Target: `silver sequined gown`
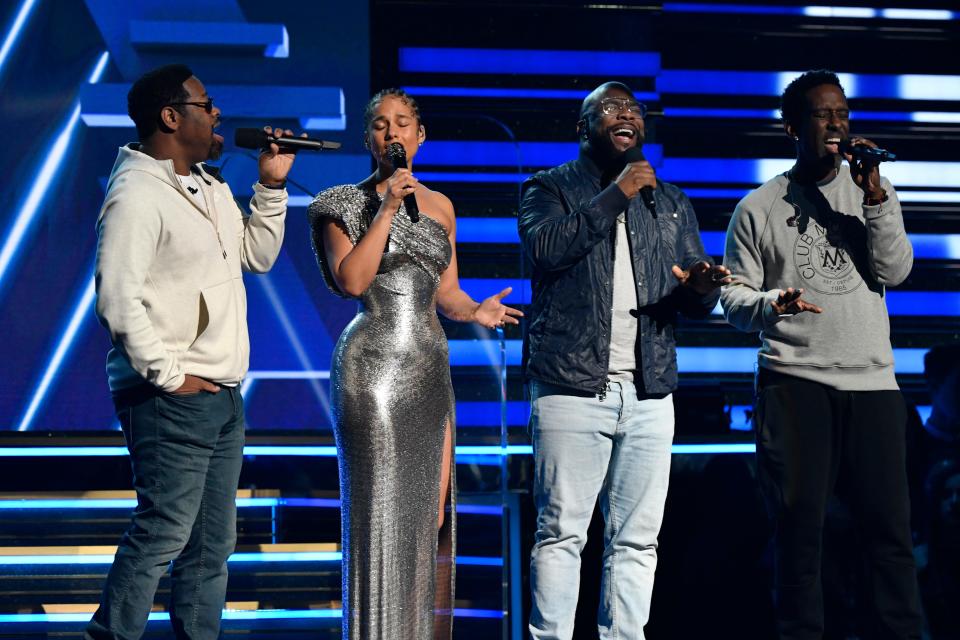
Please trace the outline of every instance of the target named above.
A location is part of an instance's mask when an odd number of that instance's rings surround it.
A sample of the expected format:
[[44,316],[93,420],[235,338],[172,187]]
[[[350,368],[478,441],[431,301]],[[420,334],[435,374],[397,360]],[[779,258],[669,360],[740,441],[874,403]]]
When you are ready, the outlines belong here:
[[[392,223],[390,252],[385,253],[372,284],[360,298],[360,310],[341,335],[332,358],[331,390],[340,473],[343,562],[343,639],[425,640],[451,637],[455,547],[455,485],[451,454],[450,498],[443,528],[437,531],[441,458],[447,421],[454,427],[454,399],[450,375],[447,342],[436,313],[436,294],[441,274],[450,262],[452,250],[443,225],[422,212],[418,223],[412,223],[402,208]],[[382,201],[374,189],[342,184],[318,194],[309,209],[314,246],[326,283],[341,296],[330,275],[322,244],[322,219],[331,218],[341,221],[354,245],[361,239]]]

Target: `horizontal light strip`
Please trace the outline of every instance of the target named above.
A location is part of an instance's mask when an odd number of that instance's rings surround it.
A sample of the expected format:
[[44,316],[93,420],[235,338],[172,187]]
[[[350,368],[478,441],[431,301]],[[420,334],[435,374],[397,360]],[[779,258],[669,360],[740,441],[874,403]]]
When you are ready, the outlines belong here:
[[[743,197],[750,189],[702,188],[688,186],[707,182],[720,185],[731,183],[761,184],[773,177],[790,169],[796,160],[785,158],[747,159],[737,158],[683,158],[665,157],[660,164],[657,175],[664,180],[681,184],[691,197]],[[884,164],[882,172],[897,188],[917,187],[928,189],[923,191],[898,191],[898,196],[905,202],[960,202],[960,192],[929,190],[934,189],[960,189],[960,162],[937,162],[904,161]],[[496,172],[476,171],[417,171],[417,178],[426,183],[520,183],[531,174],[512,171]]]
[[468,278],[460,278],[460,287],[475,300],[479,301],[497,293],[507,287],[512,287],[512,292],[502,301],[507,305],[529,304],[531,299],[530,283],[529,279],[518,279],[504,278],[500,279]]
[[[35,510],[90,509],[129,509],[136,506],[136,499],[131,498],[101,499],[91,499],[75,498],[73,499],[0,499],[0,510]],[[340,499],[326,498],[236,498],[237,508],[262,507],[300,507],[323,508],[340,508]],[[503,509],[498,505],[477,505],[458,502],[456,508],[458,515],[501,515]]]
[[[315,562],[341,562],[342,552],[308,551],[306,552],[235,552],[228,558],[229,563]],[[114,554],[58,555],[0,555],[0,566],[29,565],[84,565],[111,564],[114,559]],[[502,566],[502,557],[457,556],[456,565],[469,566]]]
[[[66,456],[77,457],[122,456],[128,455],[125,447],[22,447],[10,448],[0,448],[0,457],[59,457]],[[504,447],[493,445],[457,445],[456,456],[495,456],[532,455],[531,445],[511,445]],[[335,447],[302,445],[300,446],[260,446],[260,455],[278,456],[335,457]],[[702,451],[689,449],[698,445],[684,445],[683,449],[677,450],[675,445],[674,453],[686,453],[713,452],[706,450]]]
[[655,52],[549,50],[401,47],[398,52],[400,72],[500,74],[572,75],[605,76],[609,75],[631,77],[656,75],[660,70],[660,54]]
[[519,243],[519,238],[516,217],[504,218],[486,218],[458,217],[456,223],[456,243]]
[[[580,101],[588,95],[589,90],[577,89],[544,89],[522,88],[488,87],[455,87],[433,86],[405,86],[404,90],[415,97],[457,97],[547,100],[551,99]],[[636,91],[634,95],[636,99],[642,101],[655,102],[659,101],[659,93]]]
[[822,18],[877,18],[903,20],[927,20],[948,21],[960,18],[960,13],[948,10],[932,9],[916,9],[898,8],[882,9],[854,7],[804,6],[765,6],[737,4],[677,3],[667,2],[662,5],[663,12],[687,13],[777,15],[798,15]]
[[[682,107],[665,107],[664,112],[664,117],[687,118],[742,118],[747,119],[780,120],[781,116],[779,109],[737,109]],[[858,110],[851,113],[851,118],[856,121],[910,122],[925,123],[960,123],[960,112],[903,112],[881,111],[862,111]]]
[[[889,314],[893,316],[960,316],[960,292],[944,291],[913,291],[887,290],[886,295],[886,302]],[[522,279],[461,279],[461,287],[476,300],[481,300],[507,286],[513,287],[511,294],[503,301],[507,304],[529,304],[531,300],[530,280]],[[723,246],[714,241],[706,251],[709,255],[723,256]],[[719,303],[713,314],[721,315]],[[718,254],[709,249],[720,249]],[[716,237],[711,235],[711,241]]]
[[[494,243],[520,243],[520,237],[517,231],[517,218],[458,218],[457,223],[457,242]],[[913,246],[913,257],[924,260],[960,260],[960,234],[912,233],[908,235]],[[708,254],[715,256],[723,256],[726,231],[701,231],[700,235]],[[739,189],[716,189],[717,193],[704,194],[707,189],[684,189],[684,193],[693,198],[711,197],[722,198],[742,198],[748,191]],[[925,193],[921,191],[898,191],[897,195],[903,200],[914,195]],[[960,190],[954,194],[960,202]]]
[[330,370],[306,370],[302,371],[296,370],[252,370],[247,373],[245,380],[249,380],[270,379],[268,380],[287,379],[303,379],[326,380],[330,378]]
[[[136,507],[137,503],[135,498],[89,499],[78,498],[69,499],[14,499],[10,500],[0,499],[0,510],[7,509],[35,509],[39,510],[50,509],[123,509]],[[320,498],[279,498],[236,498],[237,508],[270,507],[286,506],[297,507],[339,507],[340,503],[338,499]]]
[[[801,75],[804,71],[765,72],[761,71],[683,70],[664,69],[657,77],[657,91],[661,94],[677,93],[683,94],[779,96],[790,81]],[[849,98],[890,98],[911,100],[960,101],[960,75],[926,75],[920,74],[880,75],[839,73],[840,79]]]
[[[342,609],[277,610],[237,610],[225,609],[222,613],[222,620],[268,620],[287,619],[291,620],[308,619],[329,619],[342,617]],[[0,623],[67,623],[88,621],[93,612],[84,613],[4,614],[0,614]],[[498,610],[454,608],[454,617],[463,618],[503,618],[503,612]],[[151,612],[148,617],[149,621],[169,621],[169,612]]]
[[[514,142],[433,140],[425,144],[417,154],[416,161],[418,165],[463,167],[478,166],[519,168],[524,167],[553,167],[577,158],[579,151],[578,142],[542,142],[522,141]],[[663,157],[663,147],[657,144],[646,144],[643,149],[646,158],[653,166],[658,166]]]
[[[902,203],[960,203],[960,191],[919,191],[904,190],[896,192]],[[688,187],[683,190],[690,198],[717,199],[730,199],[739,200],[748,194],[752,190],[745,188],[737,189]]]

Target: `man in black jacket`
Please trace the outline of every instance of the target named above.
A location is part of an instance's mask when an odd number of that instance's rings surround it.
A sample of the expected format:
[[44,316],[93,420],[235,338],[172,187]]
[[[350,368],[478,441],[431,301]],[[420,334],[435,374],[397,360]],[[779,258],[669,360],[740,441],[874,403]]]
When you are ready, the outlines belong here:
[[580,554],[598,495],[606,522],[599,630],[601,638],[640,639],[649,614],[657,543],[667,489],[674,422],[672,396],[677,380],[674,328],[678,313],[705,317],[717,304],[720,285],[729,282],[729,270],[711,264],[705,254],[691,203],[677,187],[658,181],[650,164],[627,149],[643,145],[645,110],[625,84],[610,82],[600,86],[584,99],[577,128],[581,148],[578,159],[535,175],[524,184],[519,220],[519,234],[533,267],[533,296],[525,345],[525,374],[530,383],[531,407],[530,425],[535,455],[535,498],[538,510],[538,528],[531,561],[532,611],[529,630],[534,639],[570,639],[579,587]]

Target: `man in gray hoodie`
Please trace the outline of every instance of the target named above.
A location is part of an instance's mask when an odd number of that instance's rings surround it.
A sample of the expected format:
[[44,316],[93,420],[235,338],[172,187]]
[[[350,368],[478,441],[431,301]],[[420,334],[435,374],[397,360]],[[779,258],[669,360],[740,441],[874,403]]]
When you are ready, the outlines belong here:
[[860,157],[857,147],[876,147],[870,140],[850,136],[849,107],[838,77],[830,71],[809,71],[791,82],[782,95],[782,113],[786,134],[795,142],[796,164],[746,196],[736,208],[728,229],[724,262],[736,279],[722,290],[721,301],[727,321],[743,331],[761,332],[755,418],[759,478],[775,527],[775,594],[780,638],[822,638],[821,540],[827,500],[834,491],[846,502],[858,524],[867,565],[869,624],[865,637],[919,638],[921,625],[911,539],[904,445],[906,410],[895,376],[884,287],[899,285],[910,273],[913,255],[895,190],[879,172],[877,161]]
[[131,525],[121,540],[98,609],[87,628],[85,639],[139,638],[143,633],[160,578],[172,562],[170,618],[177,638],[210,639],[218,637],[227,580],[226,562],[236,543],[236,498],[244,441],[244,417],[239,385],[248,368],[249,345],[242,271],[265,272],[273,265],[282,244],[287,198],[284,181],[294,159],[275,145],[261,155],[249,216],[243,214],[217,170],[201,163],[219,157],[224,139],[215,132],[221,113],[199,80],[184,65],[169,65],[149,72],[134,83],[128,95],[128,111],[137,127],[139,142],[121,147],[97,224],[98,242],[95,270],[98,318],[110,333],[113,346],[106,359],[109,384],[131,459],[138,504]]

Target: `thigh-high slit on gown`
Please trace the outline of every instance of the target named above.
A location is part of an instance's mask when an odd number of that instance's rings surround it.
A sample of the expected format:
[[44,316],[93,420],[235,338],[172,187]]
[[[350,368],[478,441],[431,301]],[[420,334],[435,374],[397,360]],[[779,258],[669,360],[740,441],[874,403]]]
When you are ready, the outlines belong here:
[[[436,294],[441,273],[449,264],[452,252],[445,228],[425,211],[414,224],[402,208],[392,222],[389,247],[369,288],[362,294],[358,313],[342,333],[334,351],[330,384],[340,475],[343,565],[343,638],[351,640],[399,640],[450,639],[452,623],[455,545],[455,476],[452,450],[449,468],[441,469],[446,429],[454,433],[454,399],[450,375],[447,342],[436,313]],[[375,189],[343,184],[320,193],[308,209],[314,245],[325,280],[333,292],[342,295],[332,279],[322,244],[323,219],[331,218],[342,223],[353,245],[359,241],[382,202]],[[449,474],[449,490],[443,528],[437,530],[441,473]]]

